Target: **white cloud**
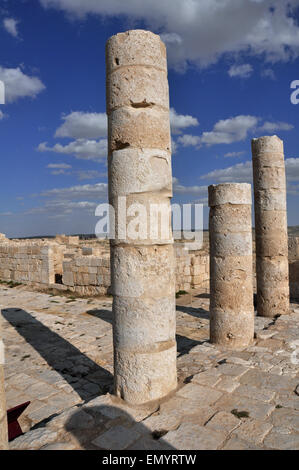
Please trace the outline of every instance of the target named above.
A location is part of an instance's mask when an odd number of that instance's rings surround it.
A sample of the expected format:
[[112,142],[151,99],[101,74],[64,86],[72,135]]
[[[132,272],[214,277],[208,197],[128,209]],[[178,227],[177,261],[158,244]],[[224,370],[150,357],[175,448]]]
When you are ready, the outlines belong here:
[[174,134],[179,134],[183,131],[181,130],[193,126],[198,126],[199,124],[197,118],[193,117],[190,115],[186,115],[178,114],[175,110],[174,108],[170,108],[170,119],[171,133]]
[[206,179],[210,180],[214,183],[235,182],[247,182],[252,183],[252,165],[251,161],[248,161],[244,163],[239,163],[233,166],[223,169],[214,170],[211,172],[202,176],[201,175],[201,179]]
[[223,144],[228,144],[240,141],[245,139],[249,131],[255,128],[257,124],[259,119],[257,117],[248,115],[240,115],[235,117],[223,120],[218,121],[214,126],[213,130],[209,132],[204,132],[201,137],[201,142],[208,145]]
[[3,112],[0,110],[0,120],[4,119],[5,116]]
[[201,140],[199,136],[192,135],[188,134],[184,134],[184,135],[179,137],[178,139],[178,143],[179,143],[185,147],[188,146],[200,147],[200,142]]
[[93,140],[81,139],[77,139],[64,146],[60,144],[56,144],[52,147],[48,147],[47,142],[40,143],[37,150],[41,152],[52,152],[62,154],[71,155],[78,159],[81,159],[97,161],[101,160],[107,156],[107,139]]
[[2,212],[1,211],[0,216],[12,216],[13,214],[13,213],[9,211],[7,212]]
[[77,176],[79,180],[85,180],[99,178],[106,177],[107,175],[108,174],[104,172],[100,172],[96,170],[78,170],[76,173]]
[[188,194],[203,195],[207,194],[208,188],[207,186],[200,186],[196,185],[194,186],[185,186],[179,183],[179,182],[178,178],[174,177],[173,178],[173,189],[174,193],[179,194]]
[[[235,182],[243,182],[252,183],[252,161],[248,161],[243,163],[239,163],[233,166],[227,168],[214,170],[211,172],[202,176],[201,175],[201,179],[210,180],[214,183]],[[287,158],[285,161],[286,175],[288,183],[299,182],[299,158]],[[288,192],[290,193],[294,190],[295,186],[288,184]]]
[[168,56],[172,65],[180,69],[184,68],[190,62],[203,67],[216,62],[225,54],[262,56],[266,62],[286,61],[299,56],[299,27],[295,17],[295,10],[299,4],[299,0],[220,0],[128,0],[124,1],[114,0],[39,0],[46,9],[52,7],[66,12],[70,15],[82,18],[89,14],[94,14],[113,17],[123,15],[132,20],[143,20],[148,28],[161,33],[168,46]]
[[289,131],[293,129],[294,127],[293,125],[288,123],[282,122],[272,122],[266,121],[262,126],[257,129],[258,132],[261,132],[272,133],[279,130],[282,131]]
[[19,21],[13,18],[5,18],[3,21],[3,25],[6,31],[14,37],[18,37],[18,31],[17,26],[19,22]]
[[171,139],[171,148],[172,154],[175,154],[177,152],[178,146],[176,142],[172,137]]
[[[257,127],[258,122],[262,119],[258,117],[249,115],[239,115],[227,119],[219,120],[214,126],[212,130],[204,132],[199,137],[198,135],[186,134],[179,136],[176,143],[185,147],[192,146],[198,148],[203,144],[209,146],[219,144],[229,144],[245,140],[249,132],[266,133],[272,133],[275,131],[288,131],[293,129],[294,125],[284,122],[272,122],[266,121],[262,126]],[[240,157],[244,152],[230,152],[224,155],[226,157]]]
[[47,165],[47,168],[58,169],[68,169],[72,168],[72,166],[68,164],[64,163],[51,163]]
[[52,201],[48,201],[42,206],[32,208],[24,212],[25,215],[45,215],[52,218],[57,218],[75,213],[88,213],[93,215],[98,202],[82,201],[60,201],[54,200]]
[[77,139],[96,139],[102,137],[106,137],[107,133],[107,117],[105,113],[90,113],[78,111],[76,112],[71,112],[70,114],[61,116],[64,122],[56,131],[55,137],[67,137]]
[[5,97],[6,103],[10,103],[19,100],[17,99],[28,97],[35,98],[39,93],[45,89],[45,86],[42,82],[38,77],[31,77],[23,73],[20,67],[14,68],[5,68],[0,65],[0,80],[4,81],[5,87]]
[[42,192],[40,196],[46,197],[55,198],[55,200],[74,200],[81,199],[98,201],[99,200],[107,199],[108,189],[107,183],[99,183],[95,184],[78,185],[74,186],[65,188],[56,188]]
[[52,169],[51,174],[54,175],[75,175],[80,181],[83,180],[93,179],[98,178],[107,177],[107,172],[100,172],[96,170],[77,170],[71,171],[69,170],[73,167],[71,165],[63,163],[51,163],[47,165],[47,168]]
[[237,152],[229,152],[224,155],[225,158],[237,158],[241,156],[246,152],[244,151],[241,151]]
[[229,76],[232,77],[249,78],[253,72],[253,67],[249,64],[243,64],[241,65],[232,65],[228,71]]
[[51,174],[56,176],[57,175],[70,175],[71,173],[63,169],[59,169],[61,170],[55,170],[51,171]]

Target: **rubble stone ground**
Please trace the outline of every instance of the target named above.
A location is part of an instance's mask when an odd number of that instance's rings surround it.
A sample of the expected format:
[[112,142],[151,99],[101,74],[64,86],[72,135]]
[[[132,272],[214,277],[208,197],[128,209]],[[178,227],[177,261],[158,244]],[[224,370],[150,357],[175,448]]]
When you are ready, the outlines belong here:
[[10,443],[10,449],[109,449],[162,449],[299,449],[299,375],[298,371],[299,351],[299,304],[291,304],[290,314],[271,318],[255,317],[255,343],[239,351],[231,351],[209,344],[209,296],[195,290],[177,299],[177,328],[179,385],[177,391],[161,401],[144,406],[130,407],[112,395],[113,377],[113,357],[111,315],[112,298],[77,299],[34,292],[23,286],[12,288],[0,286],[0,299],[6,357],[5,367],[7,407],[11,408],[26,401],[31,400],[20,421],[24,434]]

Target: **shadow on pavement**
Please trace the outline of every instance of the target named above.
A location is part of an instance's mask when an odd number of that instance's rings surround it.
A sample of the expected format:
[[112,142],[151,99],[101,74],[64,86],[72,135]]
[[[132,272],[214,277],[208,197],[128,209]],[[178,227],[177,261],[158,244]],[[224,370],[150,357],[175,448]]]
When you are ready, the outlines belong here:
[[24,310],[16,308],[2,309],[2,315],[33,348],[39,353],[52,369],[56,370],[62,377],[78,394],[84,400],[88,399],[88,395],[82,388],[82,379],[89,383],[88,375],[96,374],[96,378],[93,382],[99,386],[101,391],[96,394],[104,394],[108,392],[113,382],[112,374],[108,371],[100,366],[77,348],[35,318],[30,314]]

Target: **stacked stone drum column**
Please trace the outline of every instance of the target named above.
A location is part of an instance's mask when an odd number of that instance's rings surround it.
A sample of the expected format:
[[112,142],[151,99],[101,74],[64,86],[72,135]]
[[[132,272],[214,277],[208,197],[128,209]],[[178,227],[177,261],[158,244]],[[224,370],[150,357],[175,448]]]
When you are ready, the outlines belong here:
[[4,375],[4,348],[2,340],[1,331],[1,320],[0,323],[0,450],[8,450],[8,432],[7,423],[6,402],[5,398]]
[[251,186],[247,184],[227,184],[213,185],[209,187],[209,203],[210,211],[209,222],[210,244],[210,338],[211,342],[233,349],[245,347],[253,340],[254,330],[253,290],[252,273],[252,233],[251,210]]
[[287,314],[289,310],[289,284],[288,261],[288,245],[286,199],[286,184],[283,143],[276,135],[252,140],[253,174],[255,202],[256,261],[257,281],[257,311],[259,316],[272,317],[278,314]]
[[[111,241],[111,275],[113,302],[114,368],[115,394],[132,404],[139,404],[163,397],[177,387],[175,325],[175,280],[173,242],[171,230],[170,201],[172,194],[172,181],[169,112],[169,99],[167,73],[166,48],[158,36],[148,31],[134,30],[115,35],[108,40],[106,47],[107,86],[108,145],[109,201],[115,211],[116,234]],[[162,235],[160,217],[149,220],[151,204],[166,209],[168,234]],[[133,224],[143,235],[137,239],[132,230]],[[139,225],[132,218],[139,214]],[[155,229],[159,231],[159,236],[154,235]],[[127,220],[123,218],[127,209]]]

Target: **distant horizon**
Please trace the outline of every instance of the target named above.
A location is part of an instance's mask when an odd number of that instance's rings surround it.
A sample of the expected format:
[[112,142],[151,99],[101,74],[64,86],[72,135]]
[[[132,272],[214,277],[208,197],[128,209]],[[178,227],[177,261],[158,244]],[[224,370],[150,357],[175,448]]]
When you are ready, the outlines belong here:
[[98,220],[94,211],[99,204],[107,202],[108,190],[105,44],[109,37],[132,28],[150,30],[160,36],[167,49],[172,151],[173,203],[202,203],[204,207],[204,227],[208,227],[208,185],[227,182],[252,183],[251,139],[276,134],[284,143],[287,189],[288,222],[293,226],[299,225],[299,165],[298,142],[299,92],[299,9],[285,1],[275,2],[242,0],[221,2],[193,0],[170,1],[156,2],[129,0],[125,1],[57,0],[1,1],[0,16],[0,80],[5,86],[5,105],[0,101],[1,172],[0,199],[0,231],[14,238],[32,237],[36,233],[93,233]]
[[[95,234],[87,233],[58,233],[54,235],[37,235],[31,236],[25,237],[27,236],[21,237],[6,237],[9,239],[16,239],[20,240],[25,239],[46,238],[54,238],[58,235],[74,236],[94,238],[94,239],[98,239]],[[298,228],[299,231],[299,223],[298,225],[294,225],[288,226],[288,230],[291,229]],[[186,230],[186,232],[196,232],[196,230],[192,229],[190,230]],[[209,232],[209,229],[204,228],[206,229],[201,230],[204,232]],[[173,232],[179,232],[179,230],[173,230]],[[253,232],[255,229],[255,227],[252,227]],[[200,232],[199,229],[198,232]]]

